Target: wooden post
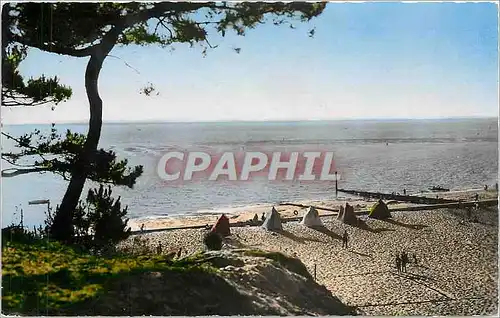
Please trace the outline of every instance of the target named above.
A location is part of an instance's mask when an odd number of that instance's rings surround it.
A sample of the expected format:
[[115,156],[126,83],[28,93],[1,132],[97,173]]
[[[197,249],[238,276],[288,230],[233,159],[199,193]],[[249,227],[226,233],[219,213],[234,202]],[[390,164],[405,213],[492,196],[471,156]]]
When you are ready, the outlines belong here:
[[337,199],[338,196],[338,180],[337,171],[335,171],[335,195]]
[[314,279],[316,282],[317,278],[316,280],[317,274],[316,276],[317,270],[317,265],[315,262],[314,267]]

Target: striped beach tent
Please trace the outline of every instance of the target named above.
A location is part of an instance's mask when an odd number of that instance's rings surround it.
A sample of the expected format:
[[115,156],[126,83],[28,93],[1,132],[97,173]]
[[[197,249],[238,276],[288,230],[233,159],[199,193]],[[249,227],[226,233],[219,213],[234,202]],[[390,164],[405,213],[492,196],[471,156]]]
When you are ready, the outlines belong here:
[[312,227],[323,226],[323,224],[320,217],[318,211],[312,206],[307,209],[305,214],[302,219],[301,224],[306,226],[308,227]]
[[386,204],[380,199],[379,200],[379,201],[373,205],[370,211],[368,216],[371,218],[380,219],[384,219],[391,218],[391,215],[389,210]]

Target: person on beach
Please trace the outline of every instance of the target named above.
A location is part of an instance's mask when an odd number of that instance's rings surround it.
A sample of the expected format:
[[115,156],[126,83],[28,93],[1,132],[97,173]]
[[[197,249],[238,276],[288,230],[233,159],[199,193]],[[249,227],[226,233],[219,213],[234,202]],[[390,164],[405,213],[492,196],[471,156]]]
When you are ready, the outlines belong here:
[[413,253],[413,262],[416,266],[418,263],[416,253]]
[[406,272],[406,266],[409,260],[408,257],[407,253],[404,250],[401,255],[401,268],[403,272]]
[[475,201],[479,201],[479,195],[477,192],[475,195]]
[[349,240],[347,230],[345,230],[342,237],[343,244],[343,248],[348,248],[348,238]]
[[258,224],[259,220],[258,216],[259,215],[255,214],[252,221],[254,225],[255,224]]
[[145,224],[143,224],[145,223],[141,224],[140,229],[141,233],[145,232],[144,231]]
[[498,183],[499,182],[495,183],[495,189],[498,193],[499,188],[498,187]]
[[484,185],[484,190],[487,191],[488,189],[488,185]]
[[406,189],[403,189],[403,195],[406,195]]
[[263,212],[261,216],[261,221],[264,222],[265,220],[265,213]]
[[398,273],[401,272],[401,259],[399,255],[400,254],[397,254],[395,259],[395,263],[396,267]]

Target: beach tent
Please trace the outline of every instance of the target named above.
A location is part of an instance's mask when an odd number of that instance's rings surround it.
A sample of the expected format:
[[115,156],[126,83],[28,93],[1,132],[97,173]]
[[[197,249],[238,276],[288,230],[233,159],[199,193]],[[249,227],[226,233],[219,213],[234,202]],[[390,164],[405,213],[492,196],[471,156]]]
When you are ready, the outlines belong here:
[[368,216],[371,218],[379,219],[383,219],[390,218],[391,216],[390,212],[386,204],[380,199],[379,200],[379,201],[373,205],[370,211]]
[[343,206],[340,207],[340,211],[338,215],[337,219],[343,223],[351,225],[355,225],[359,222],[354,212],[354,207],[346,203],[345,207]]
[[222,214],[217,220],[216,222],[213,226],[211,230],[213,232],[215,232],[219,234],[224,237],[227,236],[231,235],[230,230],[230,224],[229,219],[224,215],[226,214]]
[[269,212],[268,213],[262,225],[263,228],[270,231],[281,230],[282,230],[282,227],[281,218],[279,214],[275,208],[273,207],[271,211]]
[[308,227],[323,226],[323,224],[319,216],[318,212],[315,208],[311,206],[307,210],[305,214],[302,219],[301,224],[304,225]]

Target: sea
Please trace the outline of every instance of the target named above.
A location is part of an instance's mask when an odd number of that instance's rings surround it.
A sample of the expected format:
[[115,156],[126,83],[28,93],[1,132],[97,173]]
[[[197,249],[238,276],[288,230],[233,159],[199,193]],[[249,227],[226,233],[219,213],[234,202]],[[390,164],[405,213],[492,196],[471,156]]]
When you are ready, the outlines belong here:
[[[213,152],[232,151],[330,151],[334,153],[335,168],[340,171],[339,188],[401,193],[404,188],[409,193],[422,191],[437,185],[451,189],[481,188],[485,185],[493,186],[498,179],[498,118],[493,118],[421,120],[349,120],[327,121],[269,122],[149,123],[104,123],[99,147],[113,150],[120,159],[127,159],[130,165],[143,165],[144,172],[133,188],[113,187],[113,195],[121,198],[122,205],[128,205],[128,216],[132,219],[152,218],[236,211],[244,207],[274,204],[285,201],[327,200],[335,197],[335,182],[269,181],[265,178],[248,181],[201,180],[180,184],[169,184],[162,181],[156,172],[159,158],[169,151],[176,149]],[[22,213],[25,226],[43,224],[47,205],[28,205],[31,200],[49,200],[54,208],[61,200],[68,183],[59,176],[45,173],[21,175],[1,180],[2,227],[19,222]],[[3,125],[3,131],[16,137],[37,129],[48,133],[51,125]],[[87,124],[58,124],[54,127],[60,132],[70,131],[87,133]],[[11,141],[2,136],[2,152],[15,150]],[[84,193],[96,184],[88,181]],[[8,169],[10,165],[2,161],[2,169]]]

